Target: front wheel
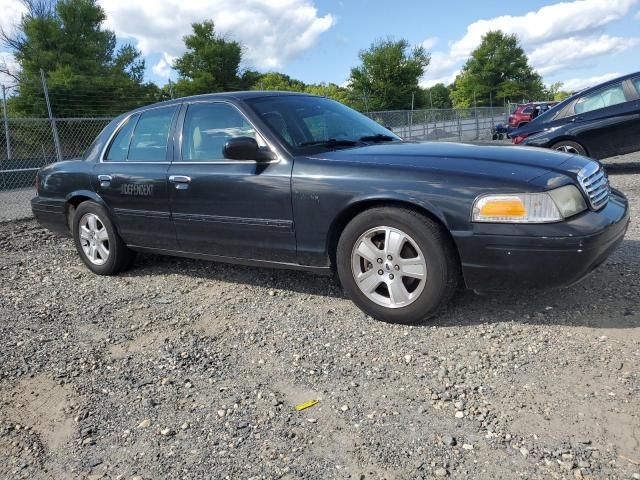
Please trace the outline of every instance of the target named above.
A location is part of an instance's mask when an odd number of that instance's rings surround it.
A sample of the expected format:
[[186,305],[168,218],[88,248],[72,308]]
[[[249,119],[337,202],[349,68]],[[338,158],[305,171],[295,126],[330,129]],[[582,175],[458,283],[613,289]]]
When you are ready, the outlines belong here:
[[113,275],[125,270],[132,265],[135,255],[124,243],[117,233],[107,211],[103,206],[91,201],[87,201],[80,204],[75,212],[73,222],[73,235],[76,248],[85,265],[93,272],[99,275]]
[[364,311],[376,319],[396,323],[414,324],[427,320],[448,303],[457,289],[460,277],[458,257],[443,227],[432,220],[412,210],[393,207],[381,207],[365,211],[353,219],[344,230],[339,240],[336,256],[338,274],[343,287],[352,300]]
[[562,141],[555,144],[551,147],[554,150],[561,151],[566,153],[575,154],[583,156],[587,156],[587,153],[583,146],[576,142],[570,141]]

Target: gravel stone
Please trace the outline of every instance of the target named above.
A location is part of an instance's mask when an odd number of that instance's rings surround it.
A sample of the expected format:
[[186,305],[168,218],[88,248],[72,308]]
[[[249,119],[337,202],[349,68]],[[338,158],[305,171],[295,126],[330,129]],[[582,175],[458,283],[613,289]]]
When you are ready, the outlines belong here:
[[[633,439],[640,438],[638,407],[640,381],[640,175],[614,175],[610,182],[629,196],[632,219],[625,241],[597,271],[578,285],[555,291],[486,294],[460,291],[448,309],[424,325],[409,326],[375,322],[346,299],[336,280],[300,272],[254,268],[140,254],[131,270],[117,277],[99,277],[87,271],[69,238],[58,238],[31,221],[0,223],[0,478],[23,479],[56,478],[176,478],[329,479],[434,478],[443,472],[449,478],[546,478],[640,479]],[[307,410],[297,411],[295,406],[313,399],[323,400]]]

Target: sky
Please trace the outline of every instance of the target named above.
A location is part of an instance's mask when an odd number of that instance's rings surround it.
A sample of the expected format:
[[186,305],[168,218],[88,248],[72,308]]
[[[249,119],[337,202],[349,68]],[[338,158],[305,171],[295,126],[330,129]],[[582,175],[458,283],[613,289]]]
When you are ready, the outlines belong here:
[[[177,76],[170,66],[173,59],[184,52],[182,37],[190,32],[191,23],[211,18],[215,22],[217,31],[245,45],[243,67],[264,71],[277,70],[308,83],[331,82],[345,85],[352,67],[358,64],[358,53],[377,39],[390,37],[407,39],[411,45],[423,45],[431,55],[431,62],[421,80],[421,86],[452,82],[473,49],[478,46],[483,33],[498,29],[518,35],[532,66],[542,75],[545,83],[564,82],[566,90],[576,90],[630,72],[640,70],[640,0],[575,0],[571,1],[519,0],[515,2],[488,0],[450,0],[446,2],[413,0],[98,0],[108,15],[104,26],[116,32],[120,43],[131,43],[142,51],[147,63],[147,79],[162,85]],[[20,0],[0,0],[0,26],[10,29],[21,16]],[[0,62],[13,63],[10,53],[0,51]]]

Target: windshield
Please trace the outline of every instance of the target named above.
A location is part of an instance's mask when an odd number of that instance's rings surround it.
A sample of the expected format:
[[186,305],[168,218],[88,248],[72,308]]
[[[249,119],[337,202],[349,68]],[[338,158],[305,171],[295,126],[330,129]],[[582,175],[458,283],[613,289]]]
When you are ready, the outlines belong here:
[[331,149],[351,147],[373,143],[398,141],[402,140],[389,130],[367,117],[335,101],[321,97],[299,95],[287,95],[285,96],[270,96],[251,99],[247,102],[257,115],[269,126],[272,131],[296,153],[308,153]]

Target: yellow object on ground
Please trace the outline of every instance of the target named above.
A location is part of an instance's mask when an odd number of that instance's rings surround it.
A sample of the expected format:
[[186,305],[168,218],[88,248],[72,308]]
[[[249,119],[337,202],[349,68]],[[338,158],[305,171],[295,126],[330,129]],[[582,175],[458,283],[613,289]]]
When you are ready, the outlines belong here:
[[297,411],[301,411],[306,409],[318,403],[320,401],[318,400],[311,400],[297,405],[296,404],[295,408]]

